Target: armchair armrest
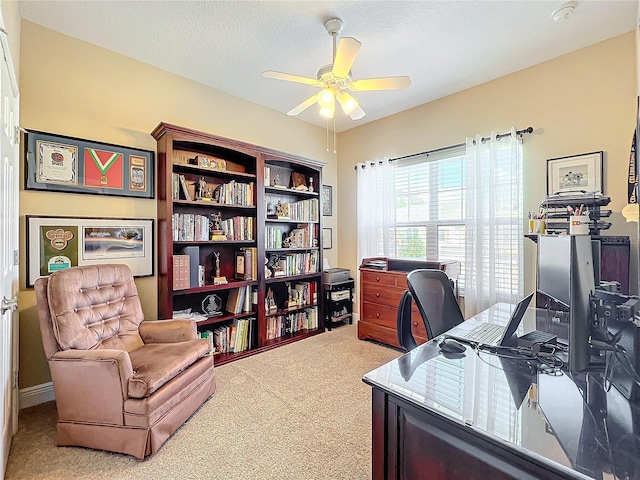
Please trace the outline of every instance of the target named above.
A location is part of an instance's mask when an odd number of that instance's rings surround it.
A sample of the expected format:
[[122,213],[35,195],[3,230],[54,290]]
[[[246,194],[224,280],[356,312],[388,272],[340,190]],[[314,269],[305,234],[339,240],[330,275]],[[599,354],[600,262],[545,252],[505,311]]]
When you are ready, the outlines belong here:
[[178,320],[143,321],[139,326],[139,333],[142,339],[145,344],[158,343],[175,343],[194,339],[198,338],[196,324],[193,320],[183,319]]
[[127,398],[128,381],[134,374],[129,354],[126,350],[104,349],[94,350],[67,350],[56,352],[49,360],[60,421],[77,421],[103,423],[118,425],[124,425],[123,410],[124,402]]

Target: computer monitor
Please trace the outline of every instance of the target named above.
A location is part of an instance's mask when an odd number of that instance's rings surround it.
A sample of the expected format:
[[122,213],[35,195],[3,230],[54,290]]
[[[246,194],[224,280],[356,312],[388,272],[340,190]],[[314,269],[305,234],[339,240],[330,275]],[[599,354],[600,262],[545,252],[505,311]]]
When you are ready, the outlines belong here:
[[569,307],[569,320],[567,340],[569,352],[568,365],[570,370],[577,371],[585,369],[589,363],[591,351],[589,341],[591,333],[592,319],[590,296],[595,289],[595,276],[591,237],[587,235],[553,236],[548,235],[538,235],[538,265],[537,274],[538,290],[559,302]]

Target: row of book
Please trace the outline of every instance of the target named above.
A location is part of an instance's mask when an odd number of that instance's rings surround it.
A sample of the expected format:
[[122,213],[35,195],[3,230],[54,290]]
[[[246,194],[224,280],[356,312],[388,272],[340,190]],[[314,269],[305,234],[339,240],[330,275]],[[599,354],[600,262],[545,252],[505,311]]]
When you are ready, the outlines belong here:
[[318,228],[318,224],[300,225],[289,232],[281,227],[269,225],[265,226],[265,246],[267,249],[292,248],[309,248],[317,246]]
[[304,330],[312,330],[318,328],[318,316],[317,307],[312,307],[299,312],[285,315],[272,316],[267,318],[267,340],[279,338],[289,334]]
[[188,200],[193,200],[192,193],[196,195],[198,200],[207,200],[226,205],[231,205],[254,206],[254,183],[243,183],[233,180],[228,183],[218,184],[207,184],[203,179],[198,182],[198,185],[193,187],[193,193],[189,188],[185,176],[177,173],[172,173],[172,199],[175,200],[183,199]]
[[255,218],[251,217],[238,216],[220,221],[220,227],[225,233],[228,240],[243,241],[247,240],[250,241],[254,240],[254,228]]
[[210,240],[210,228],[211,222],[209,216],[205,215],[186,213],[174,213],[172,217],[172,235],[173,241],[206,241]]
[[254,206],[254,183],[245,184],[233,180],[226,184],[221,184],[216,187],[213,192],[213,201],[221,204],[230,205]]
[[288,253],[279,256],[277,273],[274,276],[282,276],[299,275],[318,272],[318,251],[295,253]]
[[279,203],[276,208],[277,217],[281,219],[290,219],[296,221],[319,221],[319,203],[317,198],[310,199],[302,200],[290,203]]
[[220,326],[212,330],[205,330],[200,333],[200,337],[209,340],[213,354],[232,353],[236,353],[257,347],[256,331],[257,333],[257,318],[253,317],[239,319],[234,319],[231,324]]
[[253,304],[257,302],[257,292],[254,288],[253,292],[251,285],[229,289],[226,305],[226,311],[233,314],[239,314],[243,312],[249,312],[253,309]]
[[[316,304],[317,302],[316,282],[297,282],[291,289],[290,298],[290,302],[295,302],[295,306],[300,306]],[[290,304],[289,306],[294,306]]]
[[190,200],[192,199],[186,181],[185,176],[177,173],[172,173],[172,199],[175,200],[183,199]]

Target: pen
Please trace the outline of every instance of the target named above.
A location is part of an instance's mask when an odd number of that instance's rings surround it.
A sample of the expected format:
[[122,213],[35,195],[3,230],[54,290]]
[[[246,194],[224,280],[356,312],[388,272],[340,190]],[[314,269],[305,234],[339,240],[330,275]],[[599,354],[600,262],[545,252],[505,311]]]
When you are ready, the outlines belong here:
[[569,206],[567,206],[567,210],[570,215],[573,215],[574,214],[574,210],[573,207]]

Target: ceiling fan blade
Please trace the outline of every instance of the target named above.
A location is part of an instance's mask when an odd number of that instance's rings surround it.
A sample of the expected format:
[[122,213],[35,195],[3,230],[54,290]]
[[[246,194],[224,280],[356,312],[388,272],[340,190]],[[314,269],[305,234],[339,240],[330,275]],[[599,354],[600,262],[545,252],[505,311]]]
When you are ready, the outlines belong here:
[[396,77],[387,77],[363,79],[352,81],[349,86],[349,89],[355,91],[389,90],[399,90],[407,88],[410,85],[411,81],[408,76],[398,76]]
[[359,41],[351,37],[344,37],[339,40],[338,46],[333,64],[332,73],[338,77],[346,77],[349,73],[357,55],[361,45]]
[[317,100],[317,95],[313,95],[303,102],[288,112],[287,111],[287,115],[292,116],[298,115],[299,114],[314,104]]
[[363,109],[358,105],[353,109],[351,113],[348,114],[351,119],[354,120],[358,120],[364,117],[365,113]]
[[319,84],[318,80],[313,78],[305,77],[284,73],[273,71],[266,71],[262,73],[264,77],[275,79],[288,81],[316,86],[320,85]]

